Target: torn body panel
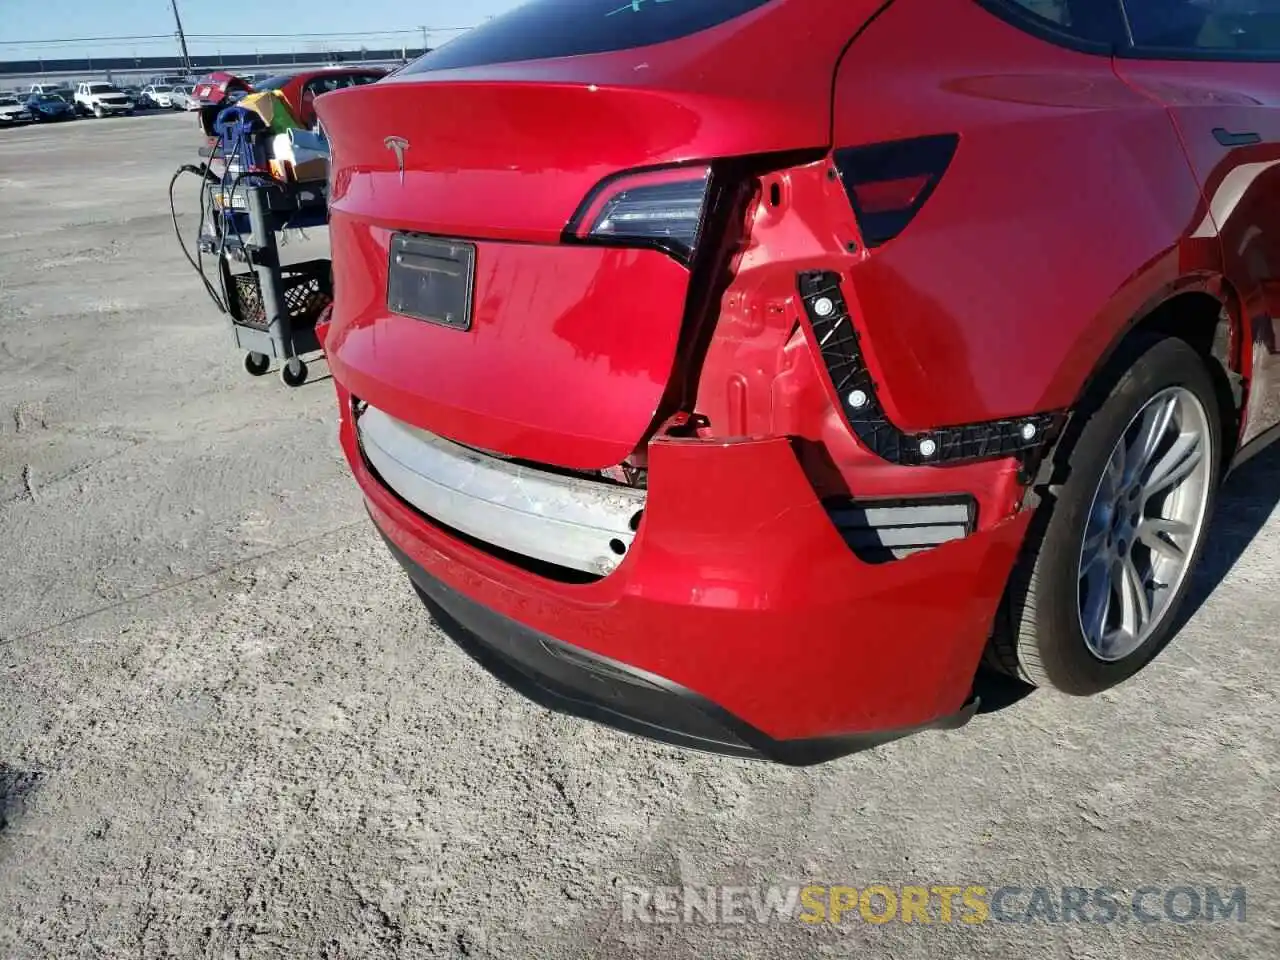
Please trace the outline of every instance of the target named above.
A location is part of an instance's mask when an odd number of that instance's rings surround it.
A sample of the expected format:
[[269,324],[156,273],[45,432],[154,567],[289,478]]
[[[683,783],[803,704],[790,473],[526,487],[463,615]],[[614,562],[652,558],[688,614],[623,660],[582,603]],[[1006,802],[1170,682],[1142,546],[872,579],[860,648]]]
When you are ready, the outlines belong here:
[[[849,202],[829,157],[762,175],[758,180],[755,199],[747,211],[741,247],[733,265],[731,281],[721,299],[699,377],[696,410],[707,421],[700,434],[716,438],[788,436],[818,495],[825,499],[874,500],[880,498],[908,498],[969,493],[976,499],[979,530],[1017,513],[1022,496],[1018,461],[1010,456],[931,470],[889,462],[859,441],[846,418],[797,288],[797,276],[808,271],[829,271],[844,277],[866,257]],[[863,340],[862,349],[873,380],[888,393],[874,342]]]

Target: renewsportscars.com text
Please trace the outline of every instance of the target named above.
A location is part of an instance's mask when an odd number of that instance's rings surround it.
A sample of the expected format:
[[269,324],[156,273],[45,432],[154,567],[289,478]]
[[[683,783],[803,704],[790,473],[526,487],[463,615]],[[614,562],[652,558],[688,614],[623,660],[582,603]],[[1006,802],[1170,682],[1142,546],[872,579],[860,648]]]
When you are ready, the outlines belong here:
[[921,885],[804,885],[732,886],[702,885],[623,888],[621,895],[624,921],[644,923],[731,924],[794,922],[815,924],[867,923],[974,924],[1001,923],[1143,923],[1244,922],[1246,918],[1246,888],[1188,884],[1165,886],[1146,885],[1128,889],[1108,886],[990,886],[969,883]]

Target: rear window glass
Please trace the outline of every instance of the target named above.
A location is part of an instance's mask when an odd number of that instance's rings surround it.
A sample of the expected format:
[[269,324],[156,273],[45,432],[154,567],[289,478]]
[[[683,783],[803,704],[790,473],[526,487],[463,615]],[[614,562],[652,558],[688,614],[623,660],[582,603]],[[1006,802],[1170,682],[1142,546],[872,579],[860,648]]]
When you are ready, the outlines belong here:
[[702,31],[764,5],[772,0],[534,0],[468,31],[408,65],[400,74],[409,74],[514,61],[571,56],[620,50],[668,41]]
[[1201,54],[1211,57],[1214,51],[1236,54],[1258,53],[1273,56],[1280,51],[1280,0],[1127,0],[1126,7],[1135,45]]

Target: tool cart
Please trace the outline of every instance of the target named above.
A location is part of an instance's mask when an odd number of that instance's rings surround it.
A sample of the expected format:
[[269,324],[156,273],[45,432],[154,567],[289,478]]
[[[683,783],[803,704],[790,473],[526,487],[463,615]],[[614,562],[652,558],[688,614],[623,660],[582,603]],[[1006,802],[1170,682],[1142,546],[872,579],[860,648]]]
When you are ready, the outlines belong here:
[[[193,171],[201,176],[201,220],[195,258],[187,254],[213,301],[229,319],[234,344],[244,352],[244,370],[257,377],[267,373],[273,361],[279,362],[282,382],[293,388],[305,382],[309,370],[303,356],[320,351],[315,325],[332,301],[331,261],[327,258],[282,264],[277,236],[285,230],[327,225],[327,181],[298,175],[305,165],[279,159],[281,138],[292,143],[294,133],[275,129],[243,101],[220,112],[211,132],[214,144],[201,151],[209,160],[198,167],[185,165],[175,175]],[[211,283],[203,259],[216,258],[216,281]],[[296,138],[311,145],[311,153],[322,139],[304,132]]]

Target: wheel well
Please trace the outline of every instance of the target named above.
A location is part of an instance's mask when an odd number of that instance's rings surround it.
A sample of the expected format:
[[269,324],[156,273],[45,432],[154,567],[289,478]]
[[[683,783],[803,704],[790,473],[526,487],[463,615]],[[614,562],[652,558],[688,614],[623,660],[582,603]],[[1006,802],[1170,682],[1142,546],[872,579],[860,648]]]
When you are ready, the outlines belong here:
[[1040,462],[1028,474],[1034,478],[1028,490],[1028,504],[1038,503],[1038,495],[1034,491],[1062,482],[1069,470],[1064,453],[1073,449],[1086,420],[1104,401],[1152,337],[1178,337],[1201,355],[1216,387],[1221,415],[1224,466],[1234,457],[1238,441],[1243,403],[1243,381],[1232,361],[1235,339],[1231,314],[1220,299],[1204,291],[1188,291],[1171,297],[1134,321],[1101,359],[1082,389],[1066,428]]
[[1222,417],[1224,457],[1228,460],[1233,456],[1238,439],[1243,399],[1242,379],[1233,361],[1233,346],[1236,341],[1231,313],[1220,299],[1206,292],[1192,291],[1179,294],[1163,302],[1136,322],[1126,333],[1113,355],[1123,355],[1125,344],[1133,339],[1151,335],[1172,336],[1183,340],[1202,356],[1217,388],[1219,405]]

